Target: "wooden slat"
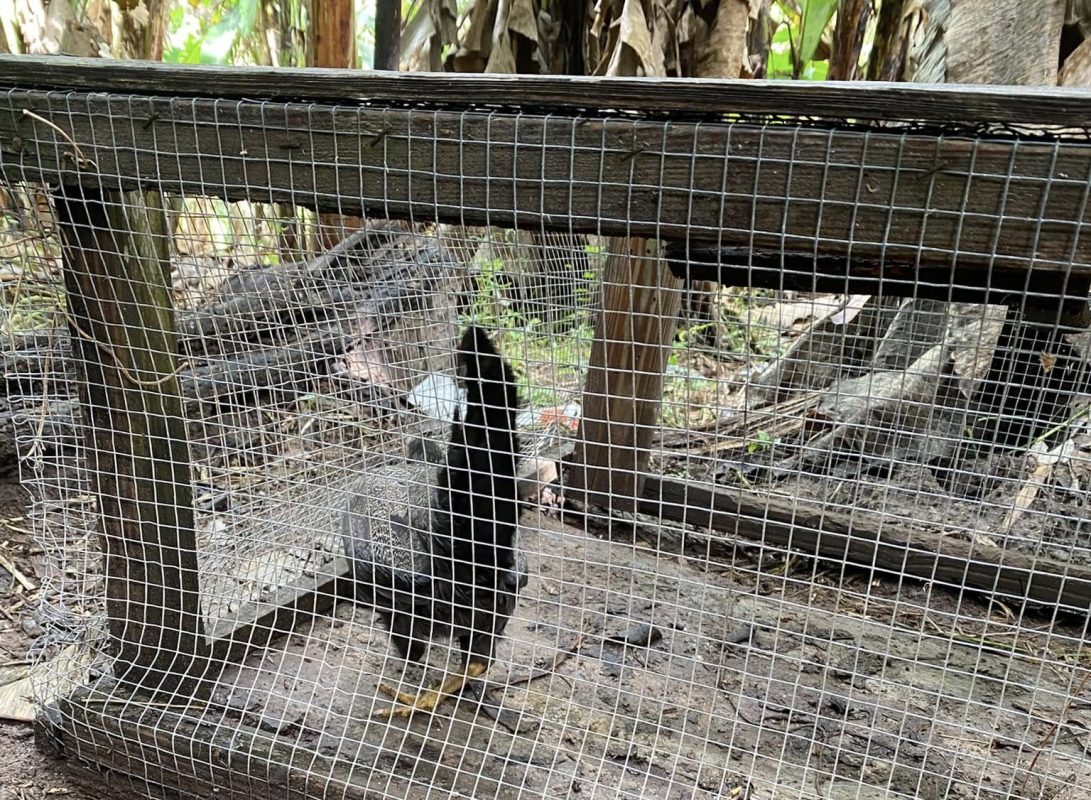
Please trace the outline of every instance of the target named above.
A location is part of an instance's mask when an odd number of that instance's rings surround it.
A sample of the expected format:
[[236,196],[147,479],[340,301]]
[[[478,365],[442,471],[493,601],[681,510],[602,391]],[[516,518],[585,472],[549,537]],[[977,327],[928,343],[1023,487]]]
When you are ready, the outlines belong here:
[[5,85],[30,88],[234,98],[354,101],[457,107],[489,106],[557,111],[578,110],[594,113],[625,111],[680,114],[708,118],[731,114],[787,114],[828,118],[918,121],[941,124],[1016,123],[1077,128],[1091,127],[1091,93],[1056,87],[1019,88],[996,86],[937,85],[875,82],[826,82],[506,75],[463,75],[444,73],[371,73],[349,70],[193,65],[172,65],[150,62],[27,56],[0,56],[0,75]]
[[209,627],[209,636],[212,641],[211,660],[219,664],[241,661],[249,651],[266,646],[276,638],[289,633],[307,618],[327,613],[333,608],[338,598],[353,595],[344,585],[352,573],[348,560],[339,556],[321,570],[320,574],[304,575],[296,581],[278,589],[269,599],[245,603],[234,613],[217,618]]
[[1091,568],[1013,552],[934,533],[907,529],[894,520],[882,520],[871,512],[841,513],[810,502],[743,491],[714,490],[706,486],[650,475],[645,478],[641,512],[781,548],[792,553],[900,577],[911,577],[960,590],[972,590],[1015,604],[1027,601],[1086,616],[1091,606]]
[[141,696],[109,687],[103,690],[85,687],[41,711],[35,726],[39,747],[52,747],[56,754],[75,758],[133,779],[140,786],[171,788],[186,797],[218,797],[251,800],[256,796],[301,800],[328,796],[362,800],[375,795],[365,784],[370,772],[367,764],[357,765],[300,747],[275,734],[259,730],[238,720],[237,712],[212,708],[200,702],[171,704],[151,703]]
[[688,246],[671,242],[666,249],[666,256],[672,272],[678,277],[693,281],[716,281],[726,286],[841,294],[879,294],[892,297],[907,297],[971,303],[1007,305],[1020,309],[1026,319],[1067,327],[1085,328],[1091,325],[1091,310],[1088,306],[1091,278],[1059,271],[1039,272],[1030,283],[1025,271],[969,265],[927,266],[888,258],[881,260],[854,257],[849,267],[844,259],[799,252],[775,252],[741,247],[719,248],[706,245]]
[[[219,196],[229,200],[282,201],[340,213],[629,237],[637,236],[773,250],[799,250],[849,260],[860,258],[977,269],[1039,270],[1091,274],[1091,237],[1081,234],[1088,221],[1091,147],[946,138],[913,134],[637,120],[597,120],[481,113],[385,109],[336,109],[330,106],[12,92],[0,98],[0,173],[9,180],[101,183],[111,188],[152,184],[165,191]],[[26,108],[66,132],[96,167],[78,170],[74,148],[50,126],[22,113]]]

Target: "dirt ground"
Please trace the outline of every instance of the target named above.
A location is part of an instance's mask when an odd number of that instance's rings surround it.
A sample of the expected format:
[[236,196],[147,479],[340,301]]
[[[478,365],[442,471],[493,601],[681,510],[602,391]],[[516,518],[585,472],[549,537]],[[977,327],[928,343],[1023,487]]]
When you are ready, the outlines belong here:
[[[435,679],[453,653],[433,645],[427,668],[404,665],[370,610],[343,604],[224,672],[206,721],[280,743],[311,775],[334,775],[389,798],[650,798],[666,800],[801,798],[953,798],[1077,800],[1091,792],[1091,704],[1087,704],[1087,669],[1083,630],[911,581],[901,586],[740,545],[731,564],[718,563],[695,551],[664,552],[616,529],[614,540],[537,515],[524,518],[531,577],[491,672],[484,711],[468,698],[407,722],[373,716],[391,702],[376,689],[381,680],[412,692]],[[0,799],[66,797],[138,796],[135,788],[114,778],[88,782],[37,751],[27,726],[6,726],[0,744]],[[25,574],[38,575],[40,559],[22,535],[8,530],[0,540]],[[16,624],[0,618],[0,645],[7,660],[21,659],[30,641],[15,613]],[[245,789],[260,797],[261,760],[252,756]],[[5,509],[23,495],[5,486]]]
[[[0,800],[35,800],[60,797],[72,800],[102,800],[104,783],[95,778],[76,773],[62,762],[41,752],[35,745],[31,724],[0,721]],[[13,479],[0,482],[0,547],[8,558],[12,559],[21,573],[36,581],[42,570],[42,556],[27,534],[23,521],[29,496]],[[29,604],[18,605],[18,598],[4,576],[0,576],[0,664],[26,661],[35,625]]]
[[[734,570],[696,558],[664,555],[640,544],[611,542],[543,519],[527,535],[533,576],[492,674],[492,699],[510,719],[499,726],[465,702],[433,717],[388,724],[371,713],[389,702],[375,691],[378,680],[421,685],[419,669],[403,669],[369,610],[341,607],[335,617],[300,631],[285,646],[253,656],[244,667],[224,676],[223,702],[259,728],[276,731],[295,747],[371,771],[356,778],[387,796],[667,798],[751,797],[1083,798],[1091,787],[1086,737],[1049,742],[1057,720],[1081,726],[1091,722],[1089,710],[1075,711],[1068,698],[1084,668],[1058,669],[1065,647],[1079,653],[1080,632],[1056,624],[1048,634],[1018,633],[1002,611],[919,585],[889,586],[859,577],[748,571],[743,556]],[[443,661],[434,659],[425,681]]]
[[[380,680],[412,692],[435,679],[454,654],[434,645],[428,667],[404,666],[370,610],[343,604],[225,671],[205,720],[220,730],[250,730],[263,744],[275,740],[299,771],[337,788],[342,780],[391,798],[714,798],[956,798],[1077,800],[1091,791],[1091,761],[1087,761],[1091,708],[1085,701],[1086,669],[1082,630],[1015,612],[914,582],[899,586],[741,549],[733,565],[714,563],[694,552],[664,553],[635,540],[614,541],[541,517],[526,520],[531,579],[493,667],[484,711],[468,698],[407,722],[374,716],[391,702],[377,690]],[[264,773],[261,758],[252,756],[244,790]]]

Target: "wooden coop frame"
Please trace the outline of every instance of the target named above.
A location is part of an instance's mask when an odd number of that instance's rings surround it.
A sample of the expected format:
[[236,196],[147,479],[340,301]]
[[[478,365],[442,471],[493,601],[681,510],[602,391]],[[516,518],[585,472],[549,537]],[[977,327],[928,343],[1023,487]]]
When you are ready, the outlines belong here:
[[[164,253],[127,256],[138,237],[109,201],[116,193],[146,189],[147,156],[171,141],[179,157],[158,161],[157,190],[307,206],[317,211],[608,236],[629,242],[626,255],[611,256],[585,391],[583,437],[569,466],[566,489],[594,506],[640,512],[870,570],[908,575],[1070,611],[1091,608],[1091,570],[872,523],[851,514],[815,513],[747,492],[721,492],[645,473],[677,304],[683,278],[776,289],[845,290],[1009,305],[1024,312],[1014,323],[1027,337],[1091,324],[1091,215],[1083,201],[1091,175],[1091,149],[1025,138],[943,138],[937,126],[1016,125],[1091,129],[1091,94],[1077,90],[947,86],[369,74],[350,71],[178,67],[152,63],[0,56],[0,175],[59,187],[56,196],[74,337],[90,370],[93,451],[113,452],[112,475],[100,470],[108,580],[108,611],[122,680],[136,692],[125,704],[93,685],[42,711],[39,739],[81,759],[170,786],[184,779],[140,756],[145,745],[176,753],[190,774],[227,785],[242,732],[211,728],[170,703],[135,701],[141,695],[201,696],[211,665],[240,657],[333,603],[336,579],[285,587],[274,602],[244,606],[210,630],[200,616],[196,550],[175,357],[173,320]],[[348,775],[315,753],[297,770],[294,751],[267,737],[250,736],[244,751],[268,759],[262,779],[301,797],[335,788],[346,797],[365,796]],[[726,154],[759,144],[800,165],[790,171],[726,169]],[[660,185],[666,175],[686,190],[603,195],[589,187],[602,174],[628,175],[631,185]],[[895,145],[868,136],[869,128],[822,120],[912,119],[918,126]],[[381,204],[368,176],[390,163],[433,166],[437,178],[427,183],[390,175]],[[1047,190],[1007,189],[1001,179],[970,186],[970,164],[975,175],[1036,177]],[[928,219],[895,210],[936,208],[975,213],[975,226],[963,228],[956,213]],[[785,109],[815,122],[803,132],[764,123]],[[723,536],[694,535],[692,545],[712,555],[732,547]],[[490,197],[488,212],[461,206],[467,186]],[[546,155],[551,147],[581,147],[578,159],[555,165]],[[831,153],[858,169],[825,172],[817,155]],[[549,121],[580,116],[575,143]],[[71,116],[63,130],[51,121],[76,105],[93,113]],[[858,207],[861,192],[886,200],[883,206]],[[1036,294],[1054,296],[1028,306],[1024,297],[1032,279]],[[294,170],[276,156],[296,152],[303,168]],[[123,335],[126,325],[148,332],[140,342]],[[91,117],[125,120],[105,131]],[[1027,222],[1006,209],[1036,209]],[[734,120],[730,140],[719,122]],[[154,439],[172,445],[151,452]]]

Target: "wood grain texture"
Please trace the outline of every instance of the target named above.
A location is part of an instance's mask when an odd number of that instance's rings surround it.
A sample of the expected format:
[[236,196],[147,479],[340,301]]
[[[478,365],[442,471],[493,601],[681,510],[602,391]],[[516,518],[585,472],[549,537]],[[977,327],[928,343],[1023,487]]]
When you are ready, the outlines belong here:
[[[1087,237],[1091,145],[983,140],[909,133],[618,119],[607,120],[475,112],[336,108],[332,106],[11,91],[0,96],[0,172],[9,180],[76,182],[119,189],[148,185],[162,191],[219,196],[227,200],[293,203],[335,213],[628,237],[640,236],[775,250],[800,250],[848,258],[895,259],[921,264],[1086,272],[1091,264],[1091,237]],[[50,126],[23,114],[25,108],[66,132],[96,167],[77,170],[73,146]]]
[[1058,77],[1059,84],[1063,86],[1080,87],[1091,86],[1091,39],[1085,39],[1066,59]]
[[717,490],[664,477],[648,475],[638,510],[644,513],[754,541],[803,556],[820,558],[836,564],[845,564],[897,578],[907,576],[935,583],[956,590],[971,590],[1014,604],[1028,602],[1055,608],[1065,612],[1086,615],[1091,607],[1091,568],[1062,563],[932,533],[907,528],[868,512],[842,513],[814,503],[753,492]]
[[85,440],[105,551],[106,599],[116,676],[149,692],[192,693],[206,668],[208,652],[200,610],[196,544],[187,434],[176,368],[176,346],[168,271],[159,254],[136,251],[152,239],[149,231],[135,230],[134,221],[162,218],[155,214],[123,213],[122,198],[76,188],[56,197],[72,338],[76,342],[85,374],[80,382],[81,404],[86,414]]
[[[310,22],[310,34],[307,38],[309,64],[320,67],[351,69],[356,67],[356,50],[354,4],[351,0],[325,0],[309,5],[313,16]],[[358,217],[336,214],[320,214],[316,232],[319,249],[326,250],[332,248],[349,232],[360,229],[362,222]]]
[[945,33],[947,57],[946,79],[949,83],[1048,86],[1056,85],[1060,52],[1061,30],[1064,23],[1066,0],[952,0],[949,22]]
[[211,661],[217,664],[239,663],[250,652],[265,647],[277,637],[289,634],[308,619],[331,610],[339,597],[350,597],[354,592],[345,585],[351,578],[351,569],[346,559],[339,556],[317,574],[304,575],[294,582],[281,587],[272,597],[245,603],[236,612],[222,616],[209,626],[209,637],[211,641]]
[[42,710],[34,726],[39,746],[51,748],[59,756],[70,757],[136,780],[140,785],[165,787],[188,797],[220,797],[235,800],[251,800],[255,797],[275,797],[293,800],[334,796],[354,800],[376,797],[376,792],[365,784],[368,771],[341,758],[330,757],[239,721],[236,711],[210,708],[201,703],[150,703],[139,694],[84,688]]
[[0,56],[0,87],[9,88],[138,93],[143,95],[293,101],[369,102],[463,108],[489,106],[532,110],[604,112],[630,111],[683,114],[706,119],[731,114],[778,114],[871,120],[911,120],[937,124],[1020,123],[1046,126],[1091,127],[1091,94],[1058,87],[1023,88],[872,82],[832,82],[633,78],[596,78],[565,76],[463,75],[444,73],[370,73],[347,70],[201,66],[42,56]]
[[308,63],[317,67],[326,67],[353,70],[356,65],[356,50],[354,4],[351,0],[324,0],[311,6],[313,17],[309,20],[311,34],[308,38]]
[[626,253],[611,253],[602,280],[602,308],[596,321],[596,329],[584,389],[579,441],[571,457],[565,488],[575,499],[607,509],[632,509],[641,491],[642,478],[649,459],[652,436],[657,427],[665,370],[677,328],[682,283],[655,252],[657,245],[642,239],[629,241]]

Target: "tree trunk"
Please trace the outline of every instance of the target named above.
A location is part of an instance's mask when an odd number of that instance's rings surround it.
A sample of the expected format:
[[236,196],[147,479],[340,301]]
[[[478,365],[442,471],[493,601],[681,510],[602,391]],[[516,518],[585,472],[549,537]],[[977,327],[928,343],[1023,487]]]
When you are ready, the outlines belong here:
[[[307,45],[309,66],[354,69],[356,65],[354,3],[350,0],[314,0],[311,4],[311,38]],[[349,234],[361,228],[364,222],[358,217],[335,214],[319,214],[318,219],[318,245],[323,251],[334,246]]]
[[[696,53],[693,76],[682,74],[683,77],[718,78],[739,78],[750,74],[748,56],[749,2],[745,0],[718,0],[703,5],[694,39]],[[688,281],[683,304],[689,326],[703,332],[699,338],[714,348],[720,349],[723,330],[720,315],[721,306],[720,297],[721,287],[718,282],[704,281]]]
[[166,19],[170,4],[164,0],[113,0],[113,52],[116,58],[133,59],[162,60]]
[[400,67],[399,61],[401,24],[401,0],[377,0],[375,20],[375,37],[374,70],[398,71]]
[[894,81],[900,79],[905,58],[904,43],[899,35],[907,0],[881,0],[872,50],[868,62],[867,79],[873,81]]
[[837,13],[837,19],[834,32],[828,75],[829,80],[854,80],[858,78],[859,63],[866,30],[872,14],[872,0],[842,0]]

